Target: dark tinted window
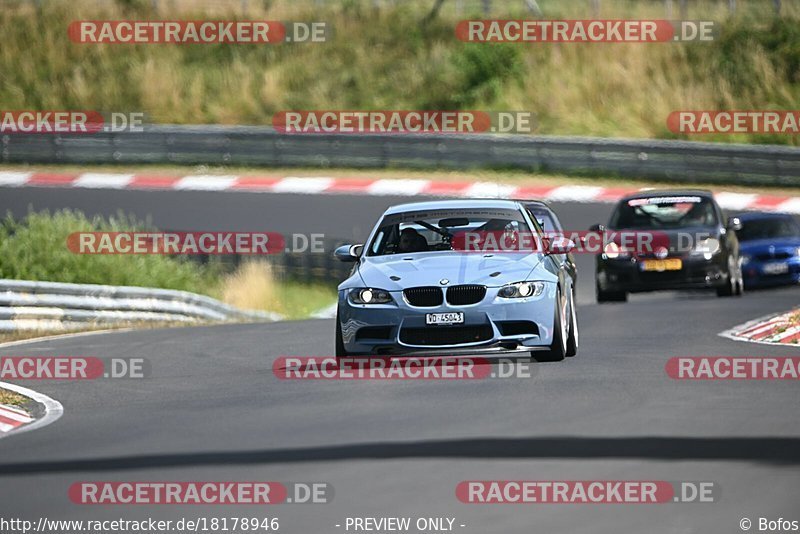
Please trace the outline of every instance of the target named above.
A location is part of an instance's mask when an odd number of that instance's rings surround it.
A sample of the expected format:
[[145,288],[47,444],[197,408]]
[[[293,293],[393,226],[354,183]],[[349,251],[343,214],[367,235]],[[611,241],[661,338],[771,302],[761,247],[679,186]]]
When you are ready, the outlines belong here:
[[800,237],[800,227],[795,220],[788,217],[782,217],[778,218],[773,218],[752,220],[744,222],[741,230],[736,233],[740,241],[745,241],[786,237]]
[[613,216],[610,225],[611,229],[663,229],[702,226],[712,226],[718,224],[717,214],[712,201],[706,197],[691,195],[680,195],[678,196],[663,196],[631,199],[620,204]]

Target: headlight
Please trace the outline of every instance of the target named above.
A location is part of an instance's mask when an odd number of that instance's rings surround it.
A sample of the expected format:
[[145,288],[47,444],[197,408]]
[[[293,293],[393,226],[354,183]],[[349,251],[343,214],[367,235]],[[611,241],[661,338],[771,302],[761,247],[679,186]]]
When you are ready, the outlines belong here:
[[[751,261],[751,257],[748,255],[747,255],[744,254],[740,256],[742,266],[746,265]],[[798,253],[800,253],[800,249],[798,249]]]
[[522,298],[542,295],[544,288],[544,283],[540,282],[519,282],[517,283],[509,284],[502,287],[498,292],[498,296],[504,298]]
[[624,258],[628,258],[630,255],[630,251],[625,248],[620,246],[614,242],[609,242],[604,248],[604,253],[607,258],[611,259]]
[[393,300],[389,292],[381,289],[367,288],[363,288],[359,289],[355,289],[351,290],[350,295],[351,300],[356,304],[384,304],[392,302]]
[[692,253],[695,255],[703,255],[704,259],[710,260],[716,253],[720,251],[720,241],[714,238],[709,238],[698,241]]

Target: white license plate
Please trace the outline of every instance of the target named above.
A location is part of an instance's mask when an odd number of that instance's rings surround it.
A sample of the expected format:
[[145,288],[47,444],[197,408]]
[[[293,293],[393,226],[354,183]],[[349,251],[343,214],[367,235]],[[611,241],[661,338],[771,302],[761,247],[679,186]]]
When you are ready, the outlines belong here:
[[766,274],[775,275],[788,273],[788,263],[770,263],[763,266],[763,272]]
[[426,324],[429,325],[464,324],[464,312],[451,312],[449,313],[432,313],[426,314]]

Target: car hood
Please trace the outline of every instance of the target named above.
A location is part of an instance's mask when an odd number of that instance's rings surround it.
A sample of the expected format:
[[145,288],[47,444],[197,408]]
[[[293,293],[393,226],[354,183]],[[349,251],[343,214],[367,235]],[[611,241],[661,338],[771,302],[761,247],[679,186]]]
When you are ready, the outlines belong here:
[[750,254],[769,253],[771,246],[777,251],[781,251],[784,249],[792,249],[796,250],[800,245],[800,237],[783,237],[779,238],[774,238],[754,240],[740,242],[740,252]]
[[509,283],[525,280],[529,274],[543,259],[539,253],[523,254],[518,253],[485,255],[477,253],[457,253],[444,251],[412,254],[402,254],[365,258],[357,270],[365,286],[379,288],[391,291],[399,291],[405,288],[419,286],[439,286],[442,279],[448,279],[448,285],[465,284],[478,284],[490,286],[499,286]]

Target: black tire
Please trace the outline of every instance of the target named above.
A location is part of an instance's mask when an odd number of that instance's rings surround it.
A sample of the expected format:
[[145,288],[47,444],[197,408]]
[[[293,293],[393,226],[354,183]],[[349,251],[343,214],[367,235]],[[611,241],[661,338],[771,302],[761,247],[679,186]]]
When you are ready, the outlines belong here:
[[738,273],[736,288],[735,286],[734,296],[741,297],[744,293],[744,280],[740,260],[737,264],[737,275]]
[[569,324],[569,334],[567,344],[566,357],[572,357],[577,354],[579,346],[579,333],[575,298],[573,293],[570,303]]
[[598,303],[617,302],[627,302],[627,293],[624,291],[605,291],[600,288],[599,284],[596,283],[596,299]]
[[738,283],[735,274],[735,272],[732,268],[731,262],[729,259],[728,264],[728,271],[726,277],[726,283],[716,289],[716,293],[718,297],[728,297],[733,296],[737,294]]
[[344,345],[341,331],[341,327],[337,313],[335,321],[336,321],[336,333],[335,354],[335,358],[339,359],[348,357],[348,353],[345,349]]
[[532,351],[530,355],[538,362],[557,362],[565,359],[567,352],[567,343],[563,334],[562,321],[560,310],[560,288],[556,300],[554,316],[554,326],[553,341],[548,350],[544,351]]
[[737,284],[734,296],[741,297],[744,293],[744,283],[743,279],[740,279],[738,284]]
[[721,286],[716,289],[716,293],[718,297],[728,297],[733,296],[734,292],[730,279],[725,285]]

